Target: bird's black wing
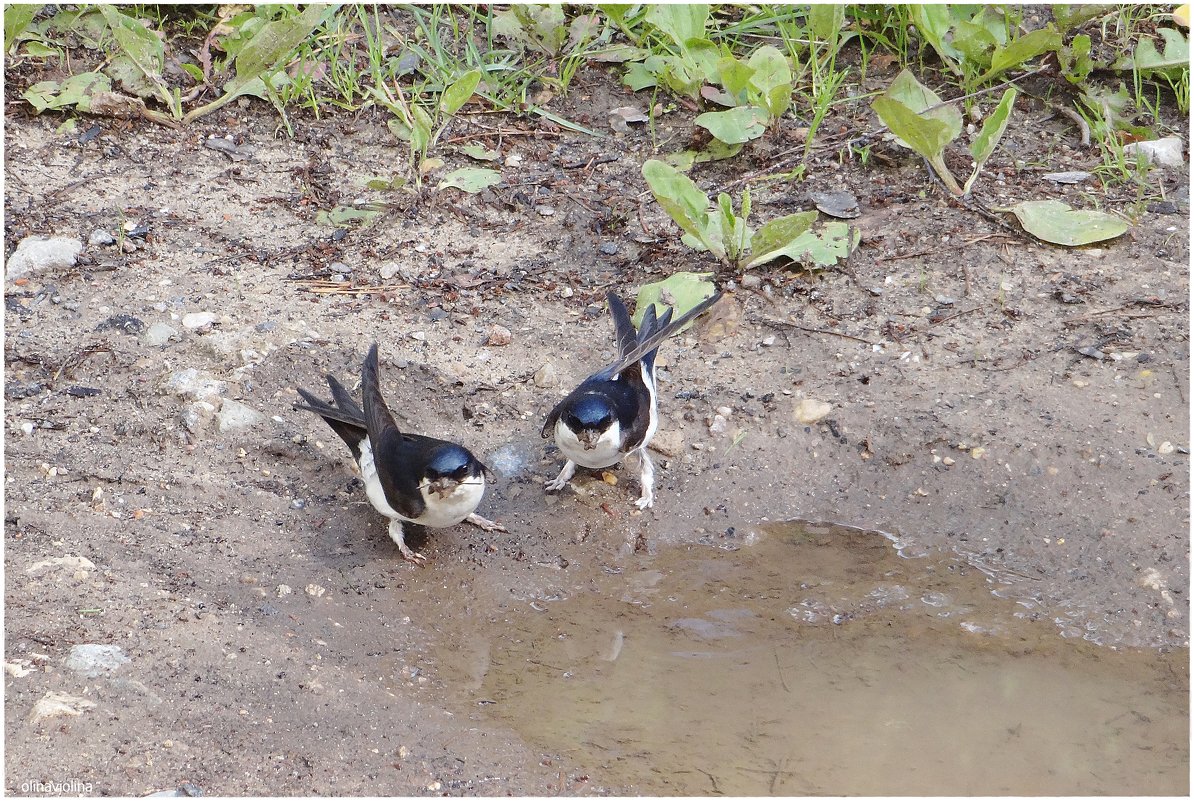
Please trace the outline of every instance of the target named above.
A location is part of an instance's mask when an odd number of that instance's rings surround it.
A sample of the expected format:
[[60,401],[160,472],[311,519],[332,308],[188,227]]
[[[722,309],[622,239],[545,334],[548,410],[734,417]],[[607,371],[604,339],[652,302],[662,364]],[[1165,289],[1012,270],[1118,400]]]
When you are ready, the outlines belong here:
[[413,463],[413,449],[404,439],[386,404],[379,388],[377,343],[373,343],[363,364],[362,381],[364,416],[378,479],[392,508],[407,518],[416,519],[425,511],[426,505],[419,490],[421,466]]
[[619,348],[619,356],[623,357],[637,346],[637,333],[626,306],[614,292],[610,291],[607,295],[609,309],[614,322],[615,334]]
[[[704,300],[677,319],[672,320],[670,307],[652,326],[653,330],[649,332],[639,330],[637,345],[606,370],[611,374],[618,375],[630,365],[635,364],[650,354],[653,367],[654,352],[662,341],[667,338],[714,305],[722,296],[720,292],[715,292],[711,297]],[[649,309],[644,315],[644,322],[648,319],[647,315],[652,314]]]
[[[295,388],[307,404],[295,403],[293,409],[310,411],[320,415],[332,429],[349,447],[355,460],[359,463],[360,455],[360,444],[367,434],[364,418],[356,404],[350,401],[351,409],[331,405],[321,400],[303,388]],[[333,385],[333,395],[339,384],[329,376],[329,383]]]

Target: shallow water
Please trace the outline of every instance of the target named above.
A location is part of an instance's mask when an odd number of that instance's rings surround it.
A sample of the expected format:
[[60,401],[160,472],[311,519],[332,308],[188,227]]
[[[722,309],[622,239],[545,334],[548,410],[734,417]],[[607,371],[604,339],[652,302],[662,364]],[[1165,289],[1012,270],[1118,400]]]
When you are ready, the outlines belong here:
[[598,577],[582,593],[517,612],[440,649],[440,664],[471,714],[504,721],[541,749],[566,755],[603,782],[650,794],[802,795],[807,794],[1115,794],[1188,794],[1188,655],[1117,651],[1060,636],[1050,621],[1028,621],[1020,604],[996,596],[991,578],[955,556],[928,554],[909,559],[879,534],[830,527],[787,524],[752,533],[737,551],[710,547],[674,548]]

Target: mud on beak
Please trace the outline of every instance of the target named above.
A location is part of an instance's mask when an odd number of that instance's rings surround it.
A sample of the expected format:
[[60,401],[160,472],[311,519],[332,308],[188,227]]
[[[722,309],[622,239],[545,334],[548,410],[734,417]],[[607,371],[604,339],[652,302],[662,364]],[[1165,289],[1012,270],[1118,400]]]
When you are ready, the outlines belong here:
[[578,436],[578,440],[586,450],[593,450],[597,445],[602,432],[591,429],[583,429]]
[[458,485],[458,482],[450,478],[440,478],[429,482],[428,487],[429,491],[437,495],[441,498],[445,498],[453,492]]

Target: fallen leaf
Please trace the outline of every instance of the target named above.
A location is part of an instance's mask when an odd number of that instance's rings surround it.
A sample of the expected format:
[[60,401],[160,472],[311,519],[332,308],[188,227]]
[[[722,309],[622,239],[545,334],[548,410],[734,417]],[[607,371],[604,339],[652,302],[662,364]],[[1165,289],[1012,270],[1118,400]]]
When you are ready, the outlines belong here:
[[1118,237],[1128,230],[1129,224],[1120,218],[1100,211],[1075,210],[1063,202],[1052,200],[1024,201],[1013,206],[1010,211],[1015,214],[1024,230],[1044,241],[1069,247],[1079,246]]
[[465,167],[456,169],[445,176],[437,186],[437,190],[448,188],[456,188],[474,195],[501,182],[501,175],[498,171],[486,168]]

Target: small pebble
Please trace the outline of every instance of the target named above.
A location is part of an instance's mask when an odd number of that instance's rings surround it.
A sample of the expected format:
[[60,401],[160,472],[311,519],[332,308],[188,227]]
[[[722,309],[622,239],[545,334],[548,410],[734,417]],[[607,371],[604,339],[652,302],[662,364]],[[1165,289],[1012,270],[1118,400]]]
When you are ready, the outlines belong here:
[[795,406],[794,415],[797,421],[803,424],[810,424],[815,423],[825,418],[832,410],[832,406],[825,402],[813,399],[807,398],[802,400]]
[[499,347],[509,345],[512,341],[512,333],[505,327],[498,324],[494,324],[489,328],[485,344],[491,346]]
[[116,240],[111,234],[106,231],[101,229],[97,229],[90,234],[88,240],[88,244],[92,246],[104,246],[114,244]]
[[553,365],[549,362],[540,367],[535,373],[533,378],[535,386],[542,388],[549,388],[558,386],[559,382],[559,378]]
[[415,331],[410,334],[411,338],[417,341],[426,341],[426,333],[422,331]]
[[605,255],[615,255],[618,251],[618,247],[616,243],[607,241],[608,242],[602,242],[599,247],[599,252]]
[[172,339],[177,339],[179,335],[178,331],[170,325],[158,322],[153,324],[148,328],[143,336],[144,341],[151,346],[159,346],[164,345]]
[[214,313],[208,312],[194,312],[186,314],[182,318],[182,325],[189,330],[197,330],[211,325],[216,321],[217,317]]
[[335,273],[346,274],[353,272],[353,268],[342,262],[334,262],[329,265],[329,270]]

